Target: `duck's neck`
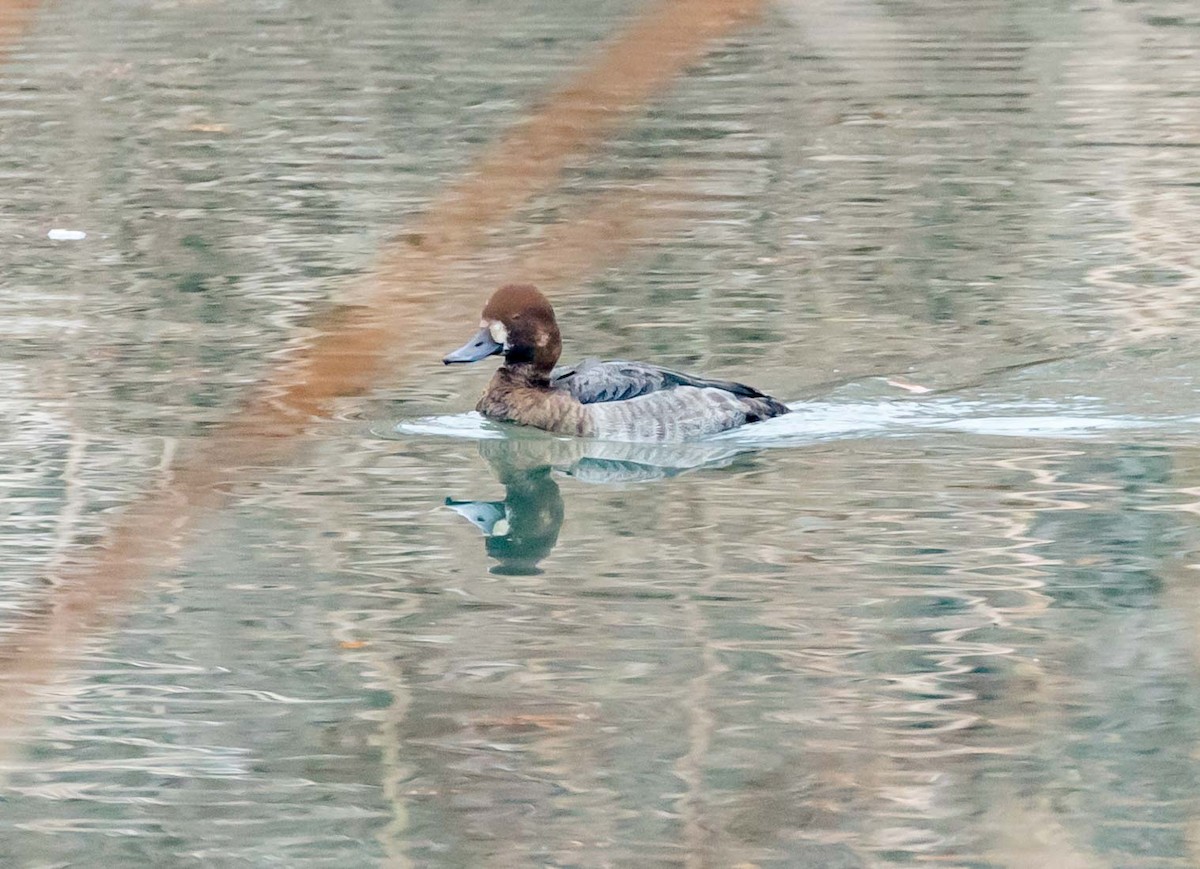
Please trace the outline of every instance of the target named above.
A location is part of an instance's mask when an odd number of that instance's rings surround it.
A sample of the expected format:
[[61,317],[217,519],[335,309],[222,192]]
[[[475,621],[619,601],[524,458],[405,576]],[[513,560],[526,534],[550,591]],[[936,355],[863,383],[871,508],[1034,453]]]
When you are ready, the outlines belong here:
[[550,373],[529,363],[506,363],[497,370],[494,381],[498,385],[502,384],[510,388],[519,387],[549,389],[550,385]]

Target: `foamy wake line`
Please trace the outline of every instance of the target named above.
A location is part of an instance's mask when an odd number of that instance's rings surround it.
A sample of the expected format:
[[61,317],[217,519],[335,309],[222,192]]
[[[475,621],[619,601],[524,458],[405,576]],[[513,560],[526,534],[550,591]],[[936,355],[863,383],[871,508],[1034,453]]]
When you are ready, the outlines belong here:
[[[1071,406],[1046,403],[993,403],[948,399],[856,402],[805,401],[789,405],[793,413],[714,436],[698,443],[757,449],[794,446],[851,438],[876,437],[909,437],[935,432],[988,436],[1062,439],[1097,438],[1128,431],[1195,432],[1199,418],[1097,414],[1094,403]],[[521,427],[494,423],[474,412],[403,420],[388,429],[375,431],[382,437],[417,436],[489,440],[519,438],[563,439],[558,436]]]

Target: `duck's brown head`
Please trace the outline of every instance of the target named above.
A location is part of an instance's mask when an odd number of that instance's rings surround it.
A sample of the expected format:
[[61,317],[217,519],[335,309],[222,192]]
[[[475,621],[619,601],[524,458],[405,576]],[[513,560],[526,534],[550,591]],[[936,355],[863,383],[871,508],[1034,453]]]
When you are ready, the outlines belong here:
[[551,303],[532,285],[509,284],[497,289],[484,307],[479,331],[462,347],[443,358],[445,364],[474,362],[496,354],[503,353],[506,365],[531,365],[535,371],[548,373],[557,361],[561,351],[561,338]]

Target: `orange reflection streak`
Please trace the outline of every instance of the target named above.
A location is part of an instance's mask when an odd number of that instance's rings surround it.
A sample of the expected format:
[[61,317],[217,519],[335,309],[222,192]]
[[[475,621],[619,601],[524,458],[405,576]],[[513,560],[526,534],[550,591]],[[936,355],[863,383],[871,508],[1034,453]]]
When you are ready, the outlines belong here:
[[[250,477],[255,468],[282,460],[315,418],[329,415],[333,399],[361,394],[417,359],[439,358],[448,338],[440,323],[461,324],[463,313],[472,318],[484,288],[464,279],[464,260],[485,253],[492,233],[529,197],[554,188],[565,163],[595,147],[630,113],[702,56],[711,42],[751,20],[767,0],[665,0],[606,45],[592,64],[480,158],[461,180],[435,201],[414,228],[386,245],[368,275],[346,290],[355,307],[266,378],[263,385],[221,427],[170,469],[163,486],[142,496],[120,515],[103,543],[86,551],[49,587],[44,607],[24,619],[0,646],[0,738],[14,741],[36,687],[50,680],[61,659],[100,626],[141,580],[168,567],[201,519],[228,501],[230,485]],[[634,241],[657,191],[652,186],[610,194],[581,219],[552,230],[527,256],[508,258],[499,275],[553,284],[581,278]]]
[[8,48],[12,43],[18,40],[31,25],[41,0],[0,0],[0,62],[7,60]]

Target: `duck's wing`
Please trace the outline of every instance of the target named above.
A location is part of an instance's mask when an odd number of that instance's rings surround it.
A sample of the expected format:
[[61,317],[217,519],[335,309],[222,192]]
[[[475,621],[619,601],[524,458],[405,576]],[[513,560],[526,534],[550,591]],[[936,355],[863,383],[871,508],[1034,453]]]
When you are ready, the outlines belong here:
[[564,389],[583,404],[591,404],[626,400],[660,391],[684,386],[718,389],[740,397],[753,398],[766,397],[760,391],[740,383],[698,377],[651,364],[621,360],[605,361],[587,359],[573,366],[556,368],[551,374],[551,383],[556,388]]
[[683,385],[635,397],[629,400],[584,405],[584,419],[587,433],[601,440],[644,442],[676,442],[693,440],[787,413],[787,406],[767,396],[755,397],[740,396],[722,388]]

